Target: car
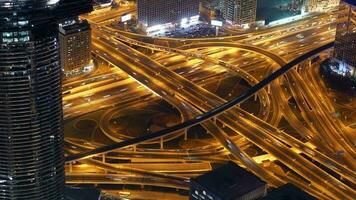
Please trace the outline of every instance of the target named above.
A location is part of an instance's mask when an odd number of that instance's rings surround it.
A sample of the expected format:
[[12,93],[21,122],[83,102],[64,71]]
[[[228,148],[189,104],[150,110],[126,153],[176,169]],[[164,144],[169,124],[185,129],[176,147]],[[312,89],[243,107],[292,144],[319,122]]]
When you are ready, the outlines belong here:
[[305,38],[304,37],[304,35],[303,34],[300,34],[296,35],[296,38],[301,39]]

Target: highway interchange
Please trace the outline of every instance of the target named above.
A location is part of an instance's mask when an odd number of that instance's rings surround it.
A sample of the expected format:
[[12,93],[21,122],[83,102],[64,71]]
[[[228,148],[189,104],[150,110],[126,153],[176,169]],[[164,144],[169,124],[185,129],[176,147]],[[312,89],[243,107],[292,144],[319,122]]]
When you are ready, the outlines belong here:
[[[225,97],[218,96],[212,88],[228,77],[235,76],[244,81],[247,88],[258,85],[281,67],[292,63],[300,56],[320,47],[324,50],[328,50],[334,37],[335,27],[335,14],[323,14],[280,27],[257,31],[253,33],[217,38],[182,39],[166,38],[147,38],[147,36],[122,32],[111,27],[112,20],[125,13],[135,11],[130,7],[111,11],[104,14],[84,16],[92,25],[93,54],[106,65],[85,77],[64,83],[64,118],[68,120],[102,109],[124,108],[131,106],[144,106],[163,99],[176,108],[180,113],[181,123],[187,125],[169,134],[154,138],[158,148],[146,147],[140,143],[152,141],[148,135],[126,141],[110,138],[118,144],[100,148],[103,144],[68,138],[66,146],[68,154],[74,154],[67,158],[67,182],[73,183],[146,185],[187,190],[189,177],[195,176],[211,169],[212,164],[232,159],[275,187],[290,181],[320,199],[355,199],[355,174],[354,129],[347,126],[338,118],[334,117],[335,110],[334,105],[322,83],[313,63],[309,61],[297,62],[290,66],[300,65],[272,81],[256,93],[227,92]],[[175,139],[190,140],[188,128],[192,126],[190,120],[204,121],[200,124],[216,140],[199,146],[192,145],[188,148],[176,149],[165,148],[165,142]],[[245,95],[244,100],[226,110],[211,117],[205,117],[203,113],[214,112],[219,107],[223,107],[239,95]],[[287,122],[297,134],[282,130],[279,126],[283,121]],[[252,104],[259,104],[258,109],[253,112],[247,109]],[[260,153],[252,156],[248,149],[259,149]],[[160,169],[148,167],[155,164],[160,165]],[[130,163],[119,163],[126,159]],[[302,33],[303,38],[295,37]],[[84,164],[88,172],[83,171]]]

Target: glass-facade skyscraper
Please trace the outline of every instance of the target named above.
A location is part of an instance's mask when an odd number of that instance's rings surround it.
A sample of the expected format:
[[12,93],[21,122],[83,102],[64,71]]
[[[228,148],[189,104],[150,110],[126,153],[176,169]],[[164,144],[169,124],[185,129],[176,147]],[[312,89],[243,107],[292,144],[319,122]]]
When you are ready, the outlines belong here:
[[62,118],[61,81],[61,69],[59,61],[58,44],[58,19],[72,15],[76,15],[91,10],[90,1],[84,0],[0,0],[0,159],[0,200],[58,200],[63,199],[64,179],[65,179],[64,170]]
[[356,67],[356,10],[356,2],[352,0],[345,0],[341,2],[339,12],[337,28],[335,42],[334,57],[345,64],[354,68]]

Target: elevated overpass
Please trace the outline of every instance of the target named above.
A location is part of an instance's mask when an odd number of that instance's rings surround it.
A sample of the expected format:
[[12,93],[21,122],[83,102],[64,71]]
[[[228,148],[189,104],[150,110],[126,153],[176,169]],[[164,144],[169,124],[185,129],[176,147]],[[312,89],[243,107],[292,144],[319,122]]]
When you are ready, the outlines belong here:
[[282,67],[274,72],[269,76],[264,79],[249,89],[244,92],[239,96],[226,103],[192,119],[186,121],[182,123],[157,132],[146,135],[141,136],[131,139],[105,146],[86,152],[73,155],[66,157],[66,162],[71,162],[91,157],[129,146],[138,144],[147,141],[155,139],[180,131],[193,126],[199,124],[216,116],[235,106],[249,98],[269,84],[274,80],[283,75],[288,71],[301,62],[309,58],[334,46],[334,42],[332,42],[315,49],[302,55],[286,64]]

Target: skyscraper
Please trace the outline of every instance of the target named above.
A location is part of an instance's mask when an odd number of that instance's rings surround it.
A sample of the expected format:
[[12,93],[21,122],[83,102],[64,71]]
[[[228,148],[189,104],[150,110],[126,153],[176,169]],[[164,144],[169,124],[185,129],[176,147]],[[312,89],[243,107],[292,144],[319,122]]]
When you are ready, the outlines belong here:
[[171,23],[181,22],[182,19],[188,19],[199,15],[199,0],[137,0],[138,14],[138,19],[140,23],[146,27],[151,27],[156,25],[160,25],[173,22]]
[[356,2],[352,0],[345,0],[341,2],[339,8],[339,12],[337,28],[335,41],[334,56],[336,59],[349,67],[355,68],[356,66],[356,8]]
[[223,13],[224,18],[228,21],[234,23],[242,25],[245,24],[250,24],[256,22],[256,18],[257,0],[224,0]]
[[61,87],[61,69],[59,64],[58,43],[58,29],[57,20],[63,16],[76,15],[90,10],[91,6],[89,0],[0,0],[0,7],[0,131],[0,200],[59,200],[63,199],[64,178],[63,153],[62,112]]

